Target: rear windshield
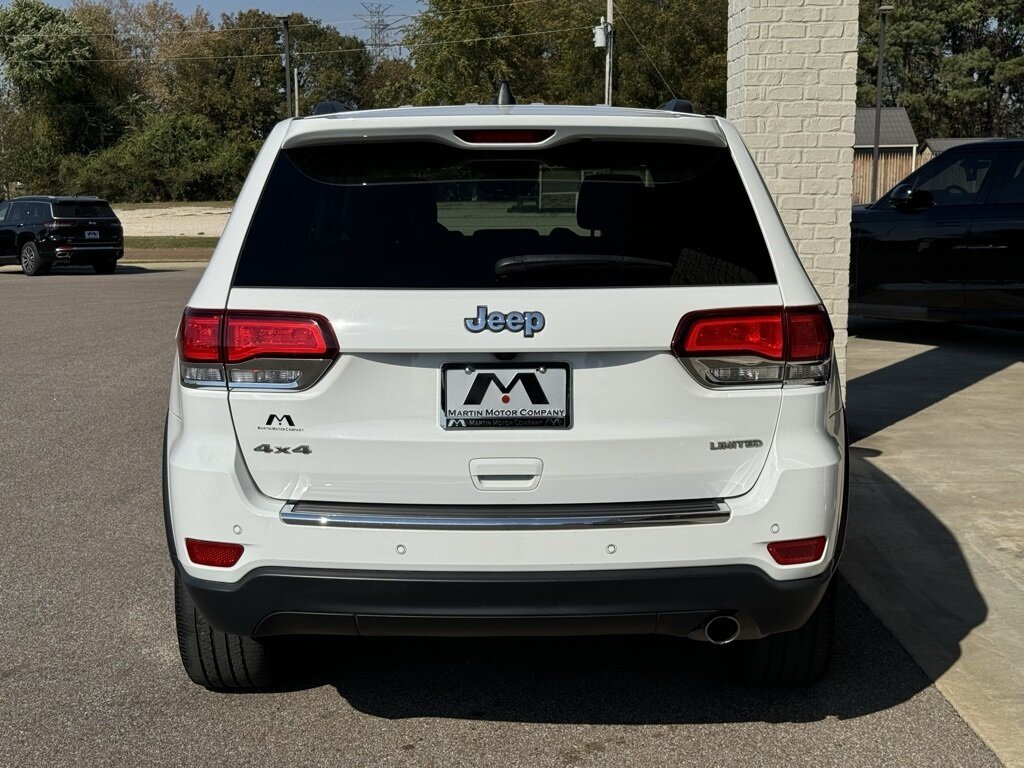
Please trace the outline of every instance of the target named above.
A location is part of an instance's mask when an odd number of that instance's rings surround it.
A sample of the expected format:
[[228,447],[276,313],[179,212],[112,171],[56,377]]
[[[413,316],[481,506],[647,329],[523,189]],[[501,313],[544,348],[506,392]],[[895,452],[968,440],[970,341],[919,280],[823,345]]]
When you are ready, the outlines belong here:
[[61,202],[52,204],[54,218],[111,218],[115,216],[109,205],[105,202],[99,201],[91,201],[87,202]]
[[421,142],[332,145],[282,151],[276,160],[245,238],[234,285],[256,287],[418,288],[556,288],[774,283],[775,278],[763,237],[729,153],[725,149],[666,143],[581,141],[543,150],[462,149],[442,144]]

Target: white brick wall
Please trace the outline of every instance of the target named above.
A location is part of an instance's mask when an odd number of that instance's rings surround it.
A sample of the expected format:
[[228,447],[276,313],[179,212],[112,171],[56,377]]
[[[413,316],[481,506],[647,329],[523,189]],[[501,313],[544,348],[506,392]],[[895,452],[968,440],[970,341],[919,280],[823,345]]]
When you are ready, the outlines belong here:
[[836,351],[840,370],[845,384],[849,272],[849,230],[851,207],[858,29],[858,0],[729,0],[727,116],[738,125],[776,200],[780,213],[803,263],[829,311],[836,331]]

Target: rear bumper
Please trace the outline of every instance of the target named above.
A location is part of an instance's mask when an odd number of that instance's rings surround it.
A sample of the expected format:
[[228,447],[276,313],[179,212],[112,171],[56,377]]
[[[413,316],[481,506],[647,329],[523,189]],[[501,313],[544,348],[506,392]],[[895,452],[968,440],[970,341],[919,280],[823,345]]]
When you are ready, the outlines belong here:
[[726,612],[740,621],[740,638],[749,639],[802,627],[818,604],[835,570],[835,561],[815,577],[788,581],[773,580],[757,567],[745,565],[681,568],[561,572],[418,572],[335,570],[269,567],[255,569],[234,584],[200,580],[177,568],[200,613],[216,628],[241,635],[262,637],[289,634],[475,636],[624,634],[664,634],[702,638],[702,625],[713,615]]
[[90,264],[98,260],[120,260],[123,256],[124,251],[123,246],[112,246],[108,245],[86,246],[79,245],[69,246],[54,246],[49,254],[44,253],[43,258],[49,257],[54,262],[66,264]]

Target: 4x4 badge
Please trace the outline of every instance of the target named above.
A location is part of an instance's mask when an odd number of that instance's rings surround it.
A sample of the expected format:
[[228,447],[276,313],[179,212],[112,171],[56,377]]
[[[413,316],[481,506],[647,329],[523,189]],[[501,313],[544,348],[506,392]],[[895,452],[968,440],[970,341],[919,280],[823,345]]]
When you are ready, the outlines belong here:
[[465,328],[473,333],[479,333],[486,329],[493,332],[500,332],[506,329],[515,333],[522,332],[528,339],[545,328],[545,316],[540,312],[529,311],[525,312],[514,311],[507,313],[497,311],[489,312],[487,306],[478,306],[476,317],[465,318]]

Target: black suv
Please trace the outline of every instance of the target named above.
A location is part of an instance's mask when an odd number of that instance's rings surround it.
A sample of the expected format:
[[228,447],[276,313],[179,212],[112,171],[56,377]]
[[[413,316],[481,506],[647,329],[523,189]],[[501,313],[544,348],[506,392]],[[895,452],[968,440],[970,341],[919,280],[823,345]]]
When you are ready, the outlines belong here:
[[873,204],[854,207],[852,220],[851,313],[896,319],[938,320],[1018,326],[1024,322],[1024,140],[987,140],[951,148],[917,170]]
[[123,256],[123,230],[120,222],[106,201],[96,197],[27,196],[0,203],[0,263],[19,263],[27,276],[45,274],[55,264],[90,264],[98,274],[114,273],[117,261]]

